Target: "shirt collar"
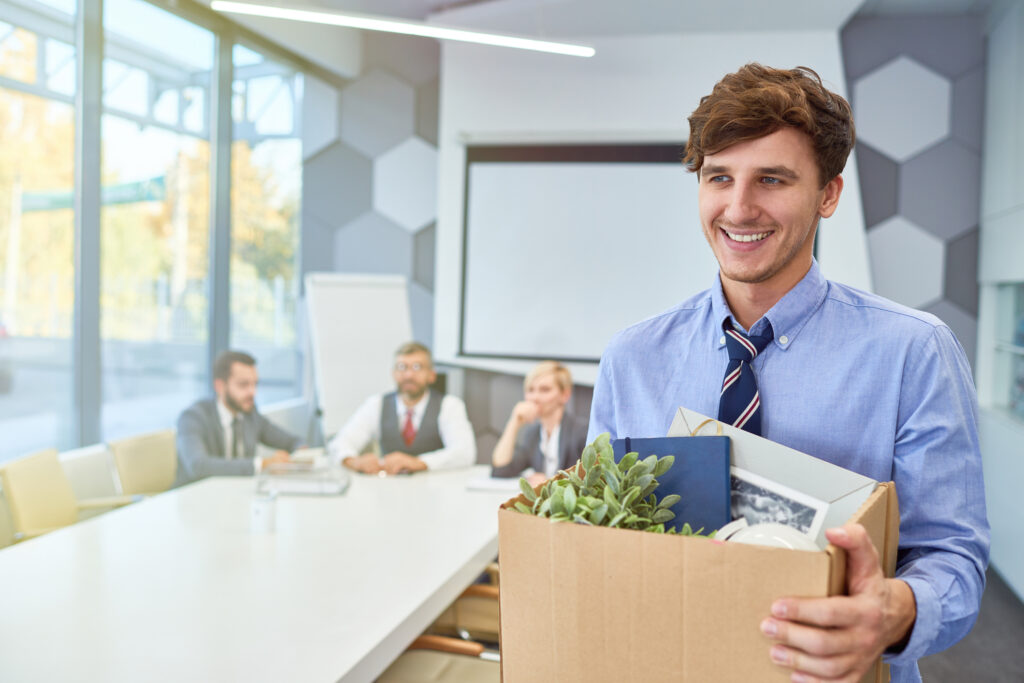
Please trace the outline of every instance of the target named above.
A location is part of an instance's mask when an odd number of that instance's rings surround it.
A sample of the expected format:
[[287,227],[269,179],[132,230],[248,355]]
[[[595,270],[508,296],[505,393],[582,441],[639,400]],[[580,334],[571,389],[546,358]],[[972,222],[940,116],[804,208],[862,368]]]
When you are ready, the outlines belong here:
[[232,424],[234,418],[233,414],[218,397],[215,401],[221,425],[226,427]]
[[[428,389],[414,406],[412,406],[414,421],[418,421],[423,418],[431,391]],[[409,409],[402,400],[400,393],[396,392],[395,396],[396,406],[396,411],[399,417],[403,418]]]
[[[764,330],[766,320],[770,323],[773,331],[773,343],[778,347],[784,349],[789,348],[811,315],[823,303],[828,287],[827,281],[822,275],[816,260],[812,259],[812,264],[807,274],[751,327],[750,334],[760,334]],[[724,295],[720,271],[711,290],[712,309],[715,321],[731,320],[736,324]],[[712,332],[716,335],[719,347],[726,345],[719,326]]]

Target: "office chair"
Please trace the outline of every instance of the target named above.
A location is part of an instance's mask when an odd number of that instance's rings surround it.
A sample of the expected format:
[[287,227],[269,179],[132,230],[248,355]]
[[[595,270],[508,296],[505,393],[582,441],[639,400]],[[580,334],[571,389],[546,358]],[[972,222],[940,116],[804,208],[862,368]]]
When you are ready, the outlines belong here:
[[126,495],[153,495],[170,489],[174,485],[177,469],[177,459],[174,429],[168,429],[113,441],[108,444],[116,466],[120,483],[121,492]]
[[499,660],[497,654],[486,650],[482,644],[441,636],[425,635],[417,638],[403,654],[378,678],[376,683],[499,683],[501,677]]
[[69,481],[57,458],[57,449],[49,449],[23,457],[0,466],[0,482],[10,510],[15,542],[31,538],[77,522],[79,510],[116,507],[132,502],[133,498],[121,496],[77,501]]
[[432,625],[429,630],[431,634],[456,636],[466,641],[479,641],[489,643],[497,643],[499,639],[498,587],[495,585],[475,584],[468,587],[442,614]]

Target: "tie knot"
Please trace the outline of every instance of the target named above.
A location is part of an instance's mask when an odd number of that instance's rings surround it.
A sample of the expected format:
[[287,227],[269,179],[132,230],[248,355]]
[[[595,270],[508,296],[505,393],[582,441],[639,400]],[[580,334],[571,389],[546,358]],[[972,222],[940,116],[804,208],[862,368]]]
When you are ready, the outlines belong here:
[[761,335],[747,335],[736,329],[726,320],[723,324],[728,352],[730,360],[738,360],[750,363],[767,345],[773,338],[773,331],[769,323],[766,327],[765,333]]

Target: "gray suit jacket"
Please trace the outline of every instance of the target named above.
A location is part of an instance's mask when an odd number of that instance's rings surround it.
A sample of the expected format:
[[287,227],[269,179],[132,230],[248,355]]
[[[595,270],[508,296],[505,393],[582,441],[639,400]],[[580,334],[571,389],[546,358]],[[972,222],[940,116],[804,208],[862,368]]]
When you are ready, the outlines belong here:
[[225,435],[216,406],[216,399],[203,399],[196,402],[182,413],[177,423],[177,444],[178,466],[175,486],[210,476],[237,475],[253,475],[256,444],[261,443],[273,448],[291,451],[301,445],[301,439],[278,427],[254,410],[242,418],[242,436],[245,458],[227,460],[225,452]]
[[[531,467],[538,472],[544,472],[544,458],[540,450],[541,426],[539,422],[534,422],[522,428],[517,436],[512,460],[505,466],[492,468],[492,475],[496,477],[517,477],[524,470]],[[575,465],[587,443],[588,420],[574,415],[566,410],[561,421],[559,441],[559,471]]]

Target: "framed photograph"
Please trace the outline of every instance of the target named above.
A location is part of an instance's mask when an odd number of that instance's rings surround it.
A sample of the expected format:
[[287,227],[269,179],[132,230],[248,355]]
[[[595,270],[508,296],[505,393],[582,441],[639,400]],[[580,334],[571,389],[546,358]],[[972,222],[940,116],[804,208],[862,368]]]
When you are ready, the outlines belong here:
[[750,525],[767,522],[780,523],[797,529],[813,538],[817,538],[828,509],[827,503],[744,469],[733,466],[730,470],[731,480],[731,518],[735,520],[744,517]]

